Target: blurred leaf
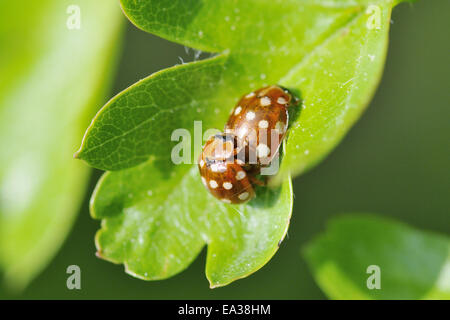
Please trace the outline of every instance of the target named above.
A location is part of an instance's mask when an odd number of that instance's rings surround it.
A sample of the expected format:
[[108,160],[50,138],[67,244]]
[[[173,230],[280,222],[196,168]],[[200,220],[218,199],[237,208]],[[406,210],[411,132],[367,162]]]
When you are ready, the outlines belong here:
[[209,193],[203,192],[204,187],[199,179],[197,168],[179,167],[169,177],[150,162],[134,168],[105,174],[98,185],[93,198],[91,212],[96,219],[103,219],[102,228],[96,237],[99,256],[116,263],[124,263],[127,273],[142,279],[151,280],[167,278],[183,270],[193,261],[205,244],[208,244],[206,275],[212,287],[222,286],[252,273],[259,269],[273,256],[286,233],[292,209],[292,193],[290,180],[286,180],[281,189],[274,189],[265,188],[259,191],[258,196],[247,205],[228,205],[216,200]]
[[[127,263],[129,272],[141,278],[157,279],[169,276],[183,269],[195,256],[204,241],[211,241],[209,237],[200,242],[194,229],[180,223],[196,241],[188,246],[178,244],[179,256],[170,257],[171,252],[158,240],[154,233],[174,234],[170,224],[155,224],[147,235],[149,239],[155,237],[155,247],[150,249],[124,247],[124,235],[142,234],[143,221],[153,221],[163,210],[165,219],[178,218],[182,212],[182,221],[189,221],[189,216],[205,216],[205,203],[186,201],[188,208],[182,208],[177,198],[171,196],[166,186],[189,181],[196,170],[183,165],[178,168],[171,163],[171,151],[177,142],[170,140],[174,129],[185,128],[195,137],[193,126],[195,120],[201,120],[203,128],[223,128],[230,111],[240,96],[265,85],[278,83],[290,88],[304,99],[303,109],[292,124],[278,182],[284,181],[284,186],[289,184],[289,172],[300,173],[326,155],[337,143],[356,120],[371,97],[380,77],[385,58],[390,15],[394,1],[319,1],[313,0],[303,1],[289,0],[279,1],[257,0],[224,1],[174,0],[143,1],[121,0],[123,10],[131,21],[144,30],[188,46],[218,54],[211,59],[177,66],[158,72],[128,88],[105,105],[92,122],[76,155],[95,167],[107,170],[121,170],[140,165],[134,170],[136,177],[123,179],[120,172],[107,175],[108,185],[122,185],[130,197],[114,192],[114,188],[103,187],[103,181],[92,199],[95,218],[105,218],[98,247],[105,259]],[[141,198],[147,191],[139,181],[139,177],[148,177],[156,189],[160,189],[167,193],[164,206],[160,206],[161,200],[147,197],[144,205],[139,205],[128,199]],[[207,274],[214,285],[222,285],[257,270],[263,263],[240,270],[235,270],[233,274],[214,278],[208,271],[212,264],[210,254],[207,263]],[[196,181],[183,194],[186,199],[196,197],[231,210],[210,197],[200,184],[200,177],[197,173]],[[267,261],[267,252],[273,252],[281,234],[274,228],[282,225],[273,225],[269,234],[278,234],[263,249],[258,244],[248,256],[263,254],[261,261]],[[280,198],[277,210],[282,217],[290,216],[291,195]],[[257,209],[262,212],[272,210],[272,202],[263,198],[258,200],[270,204]],[[113,223],[108,213],[110,205],[116,209]],[[105,213],[99,214],[95,208],[101,200]],[[238,210],[252,212],[251,203]],[[287,229],[289,219],[285,218],[282,230]],[[194,160],[198,155],[198,148],[193,149]],[[245,239],[245,233],[237,236]]]
[[[319,285],[328,296],[333,299],[450,299],[450,239],[441,235],[420,231],[400,223],[383,218],[367,215],[357,215],[337,218],[330,222],[327,231],[308,244],[305,251],[305,256]],[[368,289],[367,280],[374,272],[367,272],[367,268],[372,265],[380,266],[380,289]]]
[[58,250],[70,229],[84,192],[88,176],[88,169],[72,160],[71,152],[78,142],[97,105],[101,102],[110,79],[112,62],[115,57],[121,17],[119,6],[109,1],[94,1],[82,0],[76,1],[81,14],[81,28],[68,30],[67,21],[77,11],[67,10],[73,1],[49,0],[36,1],[25,0],[21,1],[0,1],[0,143],[2,147],[0,151],[0,265],[9,284],[17,288],[22,288],[45,266]]

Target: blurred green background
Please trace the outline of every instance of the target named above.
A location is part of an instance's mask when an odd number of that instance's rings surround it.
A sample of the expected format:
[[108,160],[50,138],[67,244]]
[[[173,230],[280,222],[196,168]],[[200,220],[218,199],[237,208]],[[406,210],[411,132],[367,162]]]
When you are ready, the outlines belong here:
[[[48,267],[20,294],[11,293],[4,288],[0,288],[0,298],[27,299],[267,299],[321,299],[325,297],[314,281],[300,253],[300,247],[321,231],[330,217],[349,212],[368,212],[379,213],[405,222],[422,230],[431,230],[450,235],[449,205],[450,173],[448,166],[450,158],[449,138],[450,134],[449,115],[450,98],[449,63],[450,44],[448,40],[450,1],[437,0],[403,4],[394,9],[388,56],[383,78],[371,105],[345,139],[328,158],[308,173],[294,180],[295,199],[293,215],[288,235],[273,259],[259,271],[246,279],[239,280],[225,287],[211,290],[204,274],[205,250],[187,270],[168,280],[147,282],[135,279],[123,272],[123,266],[110,264],[95,257],[94,235],[100,223],[91,219],[88,210],[88,200],[101,172],[93,174],[79,215],[66,242]],[[185,62],[194,59],[191,51],[188,55],[183,47],[140,31],[125,21],[127,25],[123,50],[118,71],[110,97],[153,72],[180,63],[180,56]],[[69,291],[66,286],[66,267],[73,264],[80,265],[82,290]]]

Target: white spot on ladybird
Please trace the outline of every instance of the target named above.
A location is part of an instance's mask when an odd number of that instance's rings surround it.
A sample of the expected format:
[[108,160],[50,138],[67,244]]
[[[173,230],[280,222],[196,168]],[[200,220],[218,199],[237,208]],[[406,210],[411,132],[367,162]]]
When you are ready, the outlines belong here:
[[262,143],[258,145],[256,149],[257,153],[257,155],[259,158],[263,158],[267,157],[270,153],[270,148],[265,144]]
[[214,180],[210,180],[209,184],[212,189],[214,189],[218,187],[218,185],[216,181]]
[[268,97],[266,96],[262,98],[261,97],[260,102],[261,106],[270,106],[271,104],[271,99]]
[[245,96],[246,98],[250,98],[256,95],[254,94],[256,93],[252,92],[250,93]]
[[231,202],[231,200],[224,198],[220,200],[222,201],[222,202],[230,204]]
[[259,128],[265,129],[268,128],[269,123],[268,122],[267,120],[260,120],[258,124]]
[[277,103],[285,105],[283,104],[287,104],[287,102],[285,98],[284,97],[280,97],[277,99]]
[[249,120],[253,120],[255,117],[255,113],[251,111],[246,114],[246,119]]
[[235,109],[234,115],[237,115],[241,112],[242,108],[243,107],[239,106]]
[[205,178],[203,177],[201,177],[202,183],[206,186],[207,186],[207,182]]
[[243,171],[238,171],[236,175],[236,178],[237,180],[241,180],[245,178],[246,177],[246,173]]
[[203,167],[205,163],[203,160],[204,159],[200,160],[200,162],[199,163],[201,168],[203,168]]
[[232,183],[228,182],[224,182],[223,185],[223,186],[226,190],[230,190],[233,186]]
[[242,193],[238,196],[240,200],[245,200],[249,197],[249,193],[248,192],[244,192]]

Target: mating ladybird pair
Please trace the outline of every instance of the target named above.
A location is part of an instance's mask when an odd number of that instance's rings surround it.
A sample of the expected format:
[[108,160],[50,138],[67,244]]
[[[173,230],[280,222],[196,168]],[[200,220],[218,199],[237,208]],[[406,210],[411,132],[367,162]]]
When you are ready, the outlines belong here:
[[203,148],[198,164],[203,184],[215,197],[226,203],[241,204],[255,196],[253,184],[265,184],[256,178],[263,166],[268,166],[277,154],[280,146],[285,136],[288,124],[288,108],[292,101],[292,96],[288,91],[278,86],[273,85],[250,93],[242,97],[233,110],[225,126],[225,133],[218,134],[208,139]]

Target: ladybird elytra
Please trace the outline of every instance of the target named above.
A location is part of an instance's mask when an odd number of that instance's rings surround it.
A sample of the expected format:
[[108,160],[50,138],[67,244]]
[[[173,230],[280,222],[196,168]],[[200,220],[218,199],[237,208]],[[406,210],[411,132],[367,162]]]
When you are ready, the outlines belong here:
[[240,139],[247,148],[246,156],[247,158],[246,163],[253,164],[257,166],[268,165],[277,154],[280,145],[286,135],[289,119],[288,107],[293,100],[291,95],[287,90],[276,85],[272,85],[255,91],[249,94],[242,96],[231,113],[225,127],[226,132],[233,133]]
[[209,138],[205,144],[202,152],[200,156],[198,165],[202,179],[202,181],[205,186],[213,196],[226,203],[240,204],[248,201],[254,196],[254,192],[252,184],[248,175],[241,165],[237,163],[237,157],[239,150],[237,139],[234,135],[223,133]]

